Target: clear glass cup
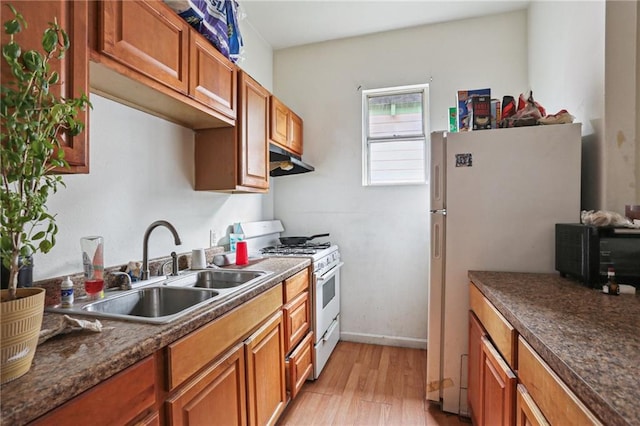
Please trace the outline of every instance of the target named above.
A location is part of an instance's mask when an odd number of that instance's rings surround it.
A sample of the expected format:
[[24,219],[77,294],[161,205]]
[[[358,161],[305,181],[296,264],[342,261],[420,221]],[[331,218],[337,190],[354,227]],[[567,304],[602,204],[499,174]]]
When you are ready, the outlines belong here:
[[80,238],[84,271],[84,286],[88,299],[99,299],[104,297],[104,244],[103,237],[99,236],[89,236]]

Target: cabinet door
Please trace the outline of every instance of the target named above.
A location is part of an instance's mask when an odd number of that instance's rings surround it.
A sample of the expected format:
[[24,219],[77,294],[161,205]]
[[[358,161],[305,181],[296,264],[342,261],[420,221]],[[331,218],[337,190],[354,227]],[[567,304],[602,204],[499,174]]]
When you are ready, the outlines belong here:
[[493,346],[487,337],[482,337],[482,369],[480,381],[482,388],[482,416],[481,425],[494,426],[502,425],[507,426],[512,425],[515,420],[514,412],[515,404],[515,389],[517,381],[516,377],[507,364],[502,358],[499,353]]
[[239,185],[260,189],[268,189],[269,181],[268,152],[269,92],[247,74],[241,71],[239,80],[240,96],[239,114],[240,118],[239,131],[238,180]]
[[271,118],[269,136],[273,142],[287,149],[289,138],[290,125],[289,127],[289,109],[280,101],[274,96],[270,96],[270,106]]
[[303,121],[301,117],[300,117],[292,111],[290,111],[290,134],[289,147],[291,151],[301,156],[303,152]]
[[299,341],[303,338],[310,328],[310,320],[311,312],[309,292],[305,291],[289,303],[283,307],[285,327],[285,352],[287,353],[296,346]]
[[527,391],[524,385],[518,383],[517,387],[516,410],[516,426],[549,426],[549,424],[536,404]]
[[474,313],[469,311],[469,333],[468,382],[468,399],[470,410],[470,414],[473,424],[480,425],[483,416],[482,409],[482,392],[481,375],[483,367],[482,349],[483,345],[482,340],[486,333]]
[[99,47],[102,53],[140,73],[141,73],[186,95],[188,87],[188,41],[190,25],[159,0],[116,1],[109,0],[101,2],[101,17],[102,33],[99,39]]
[[192,380],[175,395],[167,401],[167,417],[171,425],[189,426],[218,424],[223,425],[246,425],[246,399],[245,376],[244,344],[240,344],[227,352],[222,359],[206,369]]
[[[71,1],[57,0],[32,2],[26,1],[8,1],[2,0],[0,4],[3,22],[13,16],[6,4],[12,4],[24,17],[28,25],[23,31],[15,36],[15,40],[20,44],[24,51],[34,49],[42,52],[42,35],[48,24],[56,19],[58,23],[68,34],[70,38],[70,48],[63,59],[51,61],[52,70],[58,72],[60,77],[59,83],[52,86],[51,91],[57,95],[67,98],[78,97],[82,94],[89,94],[89,82],[88,75],[89,53],[87,42],[88,34],[88,9],[86,1]],[[85,124],[85,130],[74,138],[67,134],[61,138],[66,160],[71,166],[70,170],[65,169],[60,171],[66,173],[89,173],[89,155],[88,136],[89,114],[88,110],[78,112],[77,119]],[[2,59],[2,81],[11,80],[11,72]],[[9,36],[2,31],[2,46],[9,42]]]
[[284,409],[286,402],[285,373],[285,354],[284,349],[282,312],[278,311],[269,321],[245,341],[246,347],[247,387],[248,420],[250,425],[274,425]]
[[190,38],[189,85],[189,95],[206,105],[234,119],[236,118],[237,96],[237,68],[215,48],[210,42],[191,28]]

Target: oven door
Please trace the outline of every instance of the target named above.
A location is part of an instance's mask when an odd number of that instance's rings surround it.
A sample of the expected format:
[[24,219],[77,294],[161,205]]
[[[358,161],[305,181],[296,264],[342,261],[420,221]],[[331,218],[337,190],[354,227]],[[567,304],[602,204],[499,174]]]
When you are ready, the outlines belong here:
[[315,328],[316,342],[322,339],[325,334],[334,320],[340,312],[340,270],[343,264],[342,262],[322,276],[316,276],[315,291],[315,311],[316,315]]

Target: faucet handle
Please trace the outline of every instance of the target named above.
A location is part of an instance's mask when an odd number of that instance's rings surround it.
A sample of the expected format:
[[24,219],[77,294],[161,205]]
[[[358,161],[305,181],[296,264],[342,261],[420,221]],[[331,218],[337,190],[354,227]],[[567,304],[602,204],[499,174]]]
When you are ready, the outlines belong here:
[[165,275],[165,269],[167,264],[171,263],[172,267],[171,276],[177,276],[179,275],[178,270],[178,262],[177,255],[175,251],[174,251],[170,254],[172,259],[167,261],[163,262],[158,271],[158,276]]
[[126,277],[126,281],[125,283],[120,285],[120,289],[123,290],[130,290],[132,289],[132,285],[131,278],[128,273],[117,271],[111,272],[112,275],[120,276],[124,276]]

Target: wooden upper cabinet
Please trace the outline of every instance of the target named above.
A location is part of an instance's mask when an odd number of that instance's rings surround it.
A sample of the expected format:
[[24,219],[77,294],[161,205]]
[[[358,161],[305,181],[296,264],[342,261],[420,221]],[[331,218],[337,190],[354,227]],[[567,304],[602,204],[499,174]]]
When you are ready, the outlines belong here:
[[[78,97],[84,94],[89,94],[88,61],[89,55],[86,41],[88,36],[88,10],[86,1],[40,1],[36,2],[24,1],[9,1],[1,0],[0,4],[3,23],[13,16],[6,4],[11,4],[25,17],[28,27],[15,38],[24,50],[34,49],[42,52],[42,36],[49,23],[56,19],[58,23],[68,34],[70,38],[70,49],[62,60],[55,60],[51,61],[52,69],[58,72],[60,76],[60,83],[51,87],[51,91],[66,98]],[[78,113],[77,119],[85,124],[85,130],[77,136],[64,135],[61,142],[65,153],[65,158],[72,168],[59,171],[63,173],[89,173],[89,144],[88,140],[89,128],[89,109]],[[2,64],[2,79],[4,83],[11,78],[11,74],[3,59]],[[2,31],[2,45],[6,44],[10,38]]]
[[239,116],[240,114],[239,137],[240,148],[239,159],[239,185],[260,189],[267,190],[269,186],[268,132],[269,116],[269,92],[247,74],[242,71],[239,83],[240,101]]
[[268,147],[269,105],[268,107],[269,92],[244,72],[240,71],[238,75],[238,118],[235,128],[206,129],[196,132],[195,145],[195,189],[228,192],[266,192],[269,186]]
[[302,155],[303,149],[303,121],[301,117],[300,117],[292,111],[290,111],[290,142],[289,144],[290,150],[299,155]]
[[198,34],[195,30],[191,29],[190,43],[189,94],[197,100],[231,117],[236,118],[237,94],[237,68],[226,58],[205,38]]
[[271,141],[282,146],[283,148],[287,148],[290,133],[289,118],[289,109],[280,101],[275,96],[271,96],[270,100],[271,116],[270,130],[269,134]]
[[99,40],[99,48],[101,53],[182,93],[188,93],[188,50],[189,24],[168,8],[164,9],[159,8],[155,1],[139,0],[137,1],[104,1],[100,3],[102,10],[101,16],[102,36]]
[[303,120],[277,98],[271,94],[270,101],[270,111],[271,117],[269,129],[269,135],[270,141],[288,151],[301,156],[303,151]]
[[236,66],[221,54],[201,35],[161,0],[104,0],[99,2],[89,1],[89,20],[92,24],[89,35],[91,86],[93,92],[138,109],[195,130],[226,127],[235,125],[237,102],[237,75]]

